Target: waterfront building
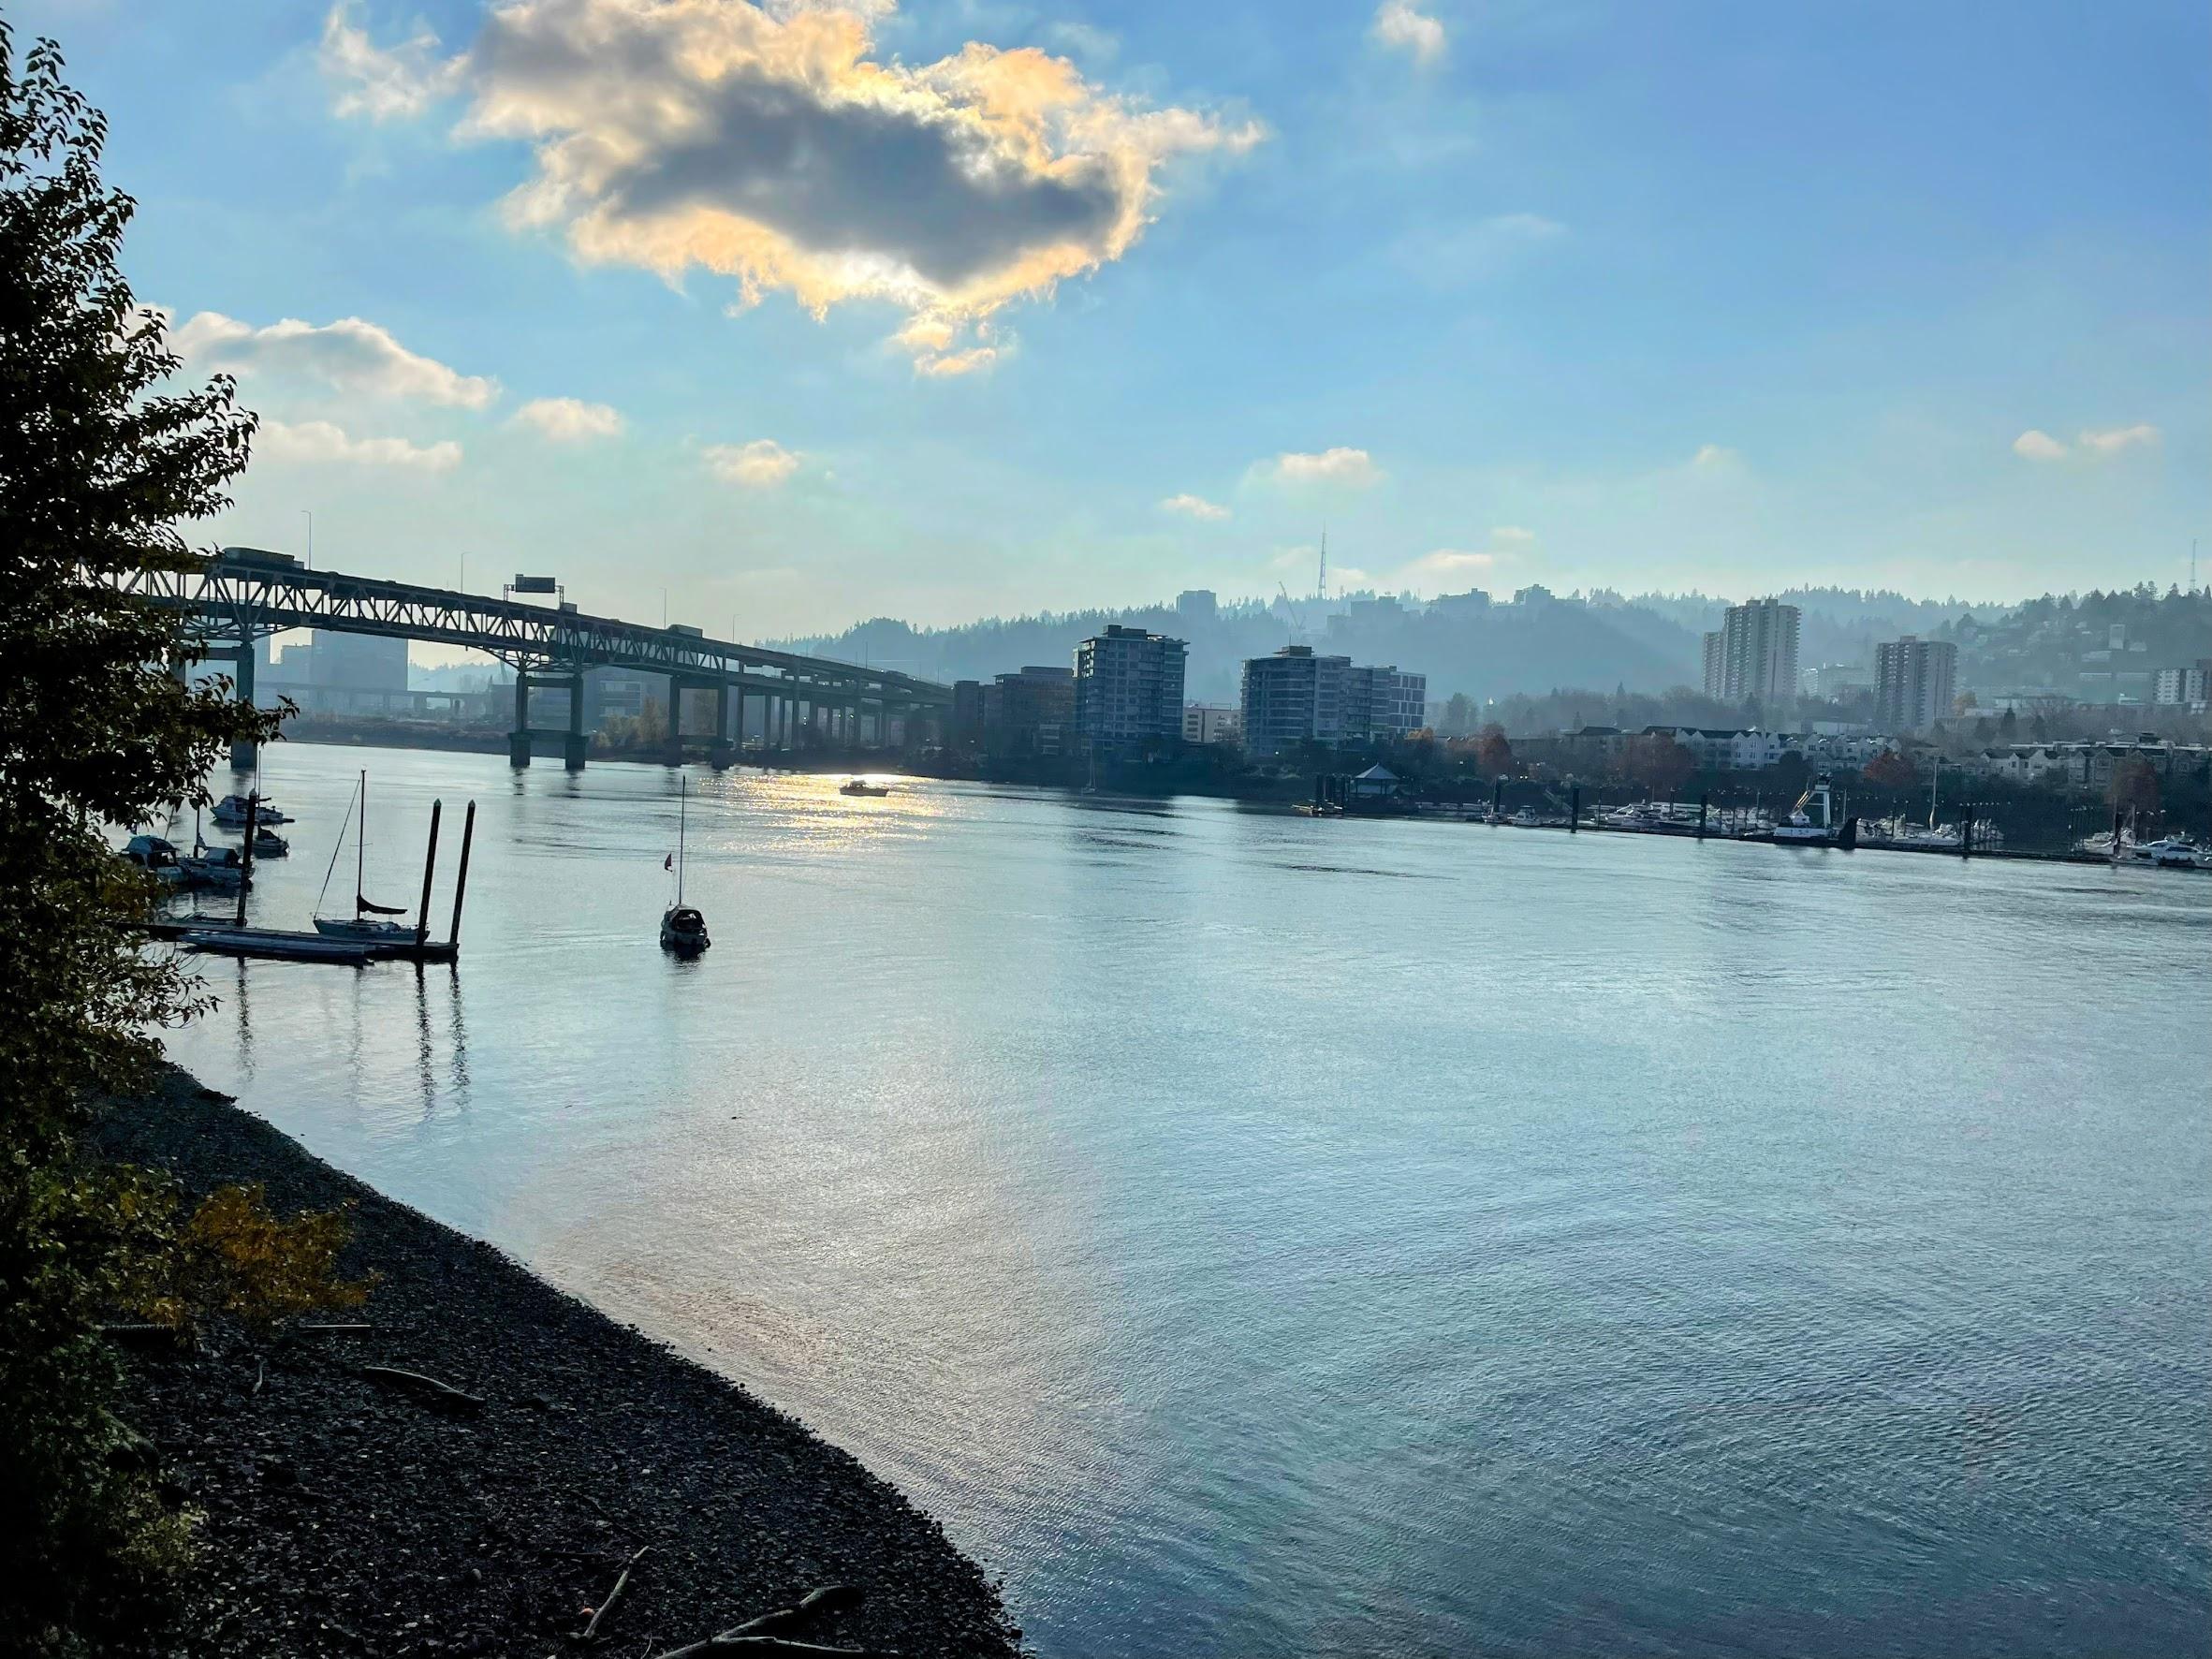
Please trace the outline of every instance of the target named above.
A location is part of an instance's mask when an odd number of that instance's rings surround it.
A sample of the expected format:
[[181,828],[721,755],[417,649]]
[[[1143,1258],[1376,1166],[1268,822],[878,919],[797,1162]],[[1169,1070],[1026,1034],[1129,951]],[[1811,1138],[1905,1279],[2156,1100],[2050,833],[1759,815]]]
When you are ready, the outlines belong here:
[[1240,711],[1245,747],[1255,756],[1272,755],[1296,743],[1387,741],[1417,730],[1423,723],[1427,694],[1427,676],[1384,667],[1356,666],[1345,655],[1319,655],[1308,645],[1281,647],[1272,656],[1250,659],[1245,663]]
[[1186,743],[1238,745],[1241,741],[1241,712],[1233,705],[1192,703],[1186,705],[1183,713],[1182,736]]
[[1179,740],[1183,729],[1183,701],[1187,642],[1140,628],[1114,624],[1077,645],[1074,676],[1074,725],[1082,741],[1095,748],[1119,749]]
[[1801,619],[1800,609],[1771,598],[1726,608],[1721,629],[1704,636],[1705,695],[1729,702],[1758,700],[1766,704],[1795,696],[1798,686],[1797,656]]
[[1387,741],[1411,734],[1426,724],[1427,683],[1425,674],[1403,672],[1392,665],[1381,667],[1352,666],[1347,671],[1345,721],[1347,735],[1356,739]]
[[1878,645],[1876,652],[1876,718],[1878,726],[1895,733],[1925,730],[1952,712],[1957,654],[1956,645],[1947,641],[1924,641],[1912,635],[1896,641]]
[[1344,738],[1345,679],[1352,665],[1348,656],[1318,655],[1311,646],[1288,645],[1267,657],[1248,659],[1244,666],[1240,701],[1240,723],[1247,753],[1267,756],[1301,742],[1336,743]]
[[1074,674],[1070,668],[1030,665],[1014,673],[1001,673],[982,692],[984,748],[993,758],[1024,758],[1052,756],[1065,753],[1070,745],[1075,706]]
[[958,750],[973,750],[982,746],[984,727],[984,688],[978,680],[955,681],[946,738],[949,746]]

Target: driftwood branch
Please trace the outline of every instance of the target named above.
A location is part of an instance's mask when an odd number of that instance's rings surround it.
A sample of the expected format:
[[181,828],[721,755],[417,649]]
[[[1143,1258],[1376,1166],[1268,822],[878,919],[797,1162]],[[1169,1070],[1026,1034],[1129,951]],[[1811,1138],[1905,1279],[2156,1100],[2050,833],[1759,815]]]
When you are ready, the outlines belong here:
[[588,1644],[595,1639],[600,1625],[618,1601],[630,1580],[632,1570],[651,1547],[642,1545],[623,1567],[613,1586],[593,1613],[579,1639]]
[[897,1659],[897,1655],[875,1650],[821,1645],[771,1633],[798,1629],[842,1609],[857,1605],[865,1594],[857,1585],[834,1584],[814,1589],[797,1603],[765,1614],[683,1647],[665,1652],[657,1659],[737,1659],[745,1655],[784,1655],[802,1659],[834,1656],[838,1659]]
[[422,1394],[433,1404],[447,1410],[472,1415],[480,1414],[486,1405],[484,1400],[434,1378],[403,1369],[371,1364],[360,1367],[361,1373],[379,1381]]

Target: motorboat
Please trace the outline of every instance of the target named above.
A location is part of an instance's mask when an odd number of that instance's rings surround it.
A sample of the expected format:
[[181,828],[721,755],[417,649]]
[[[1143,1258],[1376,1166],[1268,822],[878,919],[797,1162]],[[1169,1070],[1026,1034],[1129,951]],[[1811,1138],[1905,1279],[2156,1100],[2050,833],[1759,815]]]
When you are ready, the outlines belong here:
[[288,857],[288,842],[270,829],[257,827],[253,843],[253,854],[256,859],[280,858]]
[[183,873],[186,885],[221,891],[238,891],[245,885],[247,874],[245,864],[237,849],[227,847],[211,848],[196,838],[193,853],[177,858],[177,866]]
[[887,797],[890,792],[888,786],[872,784],[861,777],[853,777],[840,786],[839,793],[845,796],[857,797]]
[[672,870],[676,878],[675,897],[663,913],[658,938],[663,950],[681,956],[696,956],[710,947],[711,942],[702,912],[684,903],[684,877],[688,808],[688,783],[683,784],[680,800],[679,847],[665,862],[664,868]]
[[[1835,806],[1830,777],[1823,772],[1799,798],[1786,817],[1774,825],[1770,832],[1772,841],[1779,845],[1835,847],[1848,850],[1856,845],[1858,819],[1847,816],[1839,824],[1835,821]],[[1817,809],[1817,815],[1808,808]]]
[[216,802],[211,810],[210,815],[217,826],[228,829],[242,829],[251,821],[258,825],[275,825],[292,822],[292,818],[276,808],[270,800],[234,793]]
[[334,848],[322,889],[318,894],[313,924],[317,933],[332,938],[372,944],[417,943],[422,936],[421,927],[390,919],[404,914],[404,907],[379,904],[366,899],[364,890],[366,828],[366,771],[358,775],[355,807],[357,862],[353,915],[349,917],[327,917],[319,913],[344,839],[344,831]]
[[119,856],[166,887],[183,886],[187,878],[180,864],[180,857],[174,845],[164,838],[150,834],[133,835]]
[[2134,857],[2162,868],[2198,868],[2204,863],[2205,852],[2189,836],[2178,834],[2170,834],[2149,843],[2139,844],[2132,849]]

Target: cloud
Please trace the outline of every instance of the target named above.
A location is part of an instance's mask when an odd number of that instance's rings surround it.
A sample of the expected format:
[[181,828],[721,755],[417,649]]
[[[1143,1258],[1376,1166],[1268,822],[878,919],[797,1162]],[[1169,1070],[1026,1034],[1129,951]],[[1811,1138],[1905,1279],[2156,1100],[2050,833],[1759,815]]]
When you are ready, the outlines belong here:
[[1355,489],[1367,489],[1380,482],[1383,477],[1366,449],[1338,447],[1317,453],[1283,452],[1263,465],[1262,470],[1275,480],[1287,484],[1325,484]]
[[775,488],[785,482],[798,468],[800,457],[772,440],[759,439],[739,446],[721,445],[709,447],[702,453],[710,471],[723,481],[754,489]]
[[1707,442],[1700,447],[1691,460],[1690,466],[1694,469],[1707,471],[1718,471],[1740,468],[1743,464],[1743,456],[1739,450]]
[[330,421],[314,420],[294,424],[264,419],[257,429],[254,448],[260,459],[308,464],[334,463],[354,465],[400,467],[432,472],[447,472],[460,463],[463,453],[459,444],[446,439],[423,447],[399,437],[353,438]]
[[1375,13],[1370,31],[1372,37],[1385,48],[1408,51],[1417,66],[1429,66],[1443,60],[1447,47],[1446,32],[1439,20],[1421,11],[1414,0],[1384,0]]
[[534,427],[541,435],[555,443],[573,444],[619,436],[624,428],[622,415],[611,406],[566,397],[535,399],[523,404],[513,417],[514,423]]
[[[344,5],[330,16],[344,51],[325,51],[325,66],[344,88],[339,104],[373,117],[411,112],[450,88],[467,100],[459,137],[528,140],[535,174],[505,198],[510,224],[559,230],[580,260],[646,267],[675,282],[694,267],[734,279],[743,304],[783,291],[818,316],[838,303],[872,299],[899,305],[943,341],[916,350],[924,368],[981,349],[966,343],[998,310],[1123,257],[1157,211],[1165,169],[1179,156],[1250,149],[1265,128],[1185,107],[1150,108],[1091,84],[1070,62],[1033,48],[1005,51],[976,41],[931,64],[872,58],[872,28],[891,6],[830,0],[509,0],[490,12],[467,51],[440,64],[415,39],[388,51],[349,40]],[[973,356],[947,374],[991,360]]]
[[1172,495],[1159,502],[1160,509],[1184,515],[1202,521],[1219,521],[1227,520],[1232,516],[1229,507],[1188,492]]
[[1525,546],[1536,540],[1535,533],[1526,528],[1513,525],[1494,526],[1489,533],[1492,542]]
[[2161,435],[2158,428],[2146,422],[2125,427],[2080,432],[2075,448],[2036,428],[2024,432],[2013,442],[2014,452],[2025,459],[2039,462],[2056,462],[2075,455],[2091,459],[2107,457],[2131,448],[2156,446]]
[[180,356],[198,366],[245,373],[265,372],[314,378],[340,391],[475,409],[486,408],[499,394],[496,381],[466,374],[403,347],[388,330],[359,317],[346,317],[320,326],[289,317],[261,328],[211,311],[196,314],[173,331],[170,344]]
[[389,49],[374,46],[365,30],[352,24],[350,0],[343,0],[327,16],[317,61],[326,78],[344,88],[334,102],[337,113],[383,120],[417,115],[456,89],[461,66],[459,60],[438,61],[439,39],[426,28]]
[[1435,550],[1409,563],[1402,574],[1408,585],[1424,581],[1449,581],[1466,580],[1488,574],[1499,561],[1495,552],[1445,548]]
[[2096,431],[2085,430],[2079,435],[2079,441],[2084,449],[2099,455],[2112,454],[2131,447],[2156,445],[2161,436],[2158,428],[2149,424],[2139,423],[2131,426]]

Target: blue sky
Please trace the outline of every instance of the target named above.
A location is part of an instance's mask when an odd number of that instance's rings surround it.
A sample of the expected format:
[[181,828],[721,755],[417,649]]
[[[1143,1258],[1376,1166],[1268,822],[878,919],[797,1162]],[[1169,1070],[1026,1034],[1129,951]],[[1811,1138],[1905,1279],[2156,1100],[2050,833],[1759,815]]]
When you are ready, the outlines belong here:
[[1172,595],[1311,590],[1322,525],[1340,580],[1415,589],[1696,588],[1735,596],[1807,580],[1991,596],[2185,576],[2190,536],[2212,536],[2206,391],[2212,362],[2212,16],[2202,4],[1808,6],[1416,0],[1367,4],[1061,5],[595,0],[313,6],[10,4],[19,36],[51,33],[112,125],[109,174],[141,203],[127,258],[139,297],[174,314],[201,369],[231,364],[271,428],[218,537],[298,550],[312,509],[319,564],[487,588],[519,569],[556,571],[586,608],[671,619],[765,638],[886,612],[929,622]]

